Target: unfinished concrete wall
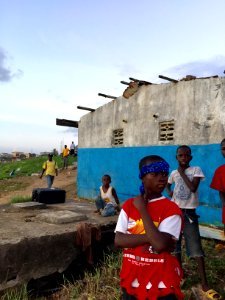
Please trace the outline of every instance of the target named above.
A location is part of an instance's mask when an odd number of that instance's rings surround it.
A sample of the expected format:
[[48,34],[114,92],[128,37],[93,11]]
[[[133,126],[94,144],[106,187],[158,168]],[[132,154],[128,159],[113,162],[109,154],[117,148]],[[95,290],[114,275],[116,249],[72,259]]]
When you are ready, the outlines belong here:
[[[200,222],[205,225],[212,225],[221,226],[221,203],[218,192],[209,188],[214,170],[225,161],[220,152],[220,142],[225,136],[225,77],[219,78],[198,79],[165,84],[141,86],[135,94],[127,99],[120,97],[90,113],[82,117],[79,123],[79,142],[77,188],[79,197],[93,199],[99,192],[102,174],[111,174],[112,184],[115,188],[121,202],[139,193],[140,180],[138,176],[138,164],[140,159],[146,155],[155,154],[160,155],[170,163],[170,170],[177,169],[177,162],[175,158],[177,146],[183,144],[187,144],[191,147],[193,158],[191,165],[201,167],[207,179],[201,183],[199,189],[199,199],[200,205],[197,212],[201,215]],[[115,138],[114,133],[115,129],[122,129],[122,143],[115,145]],[[168,124],[169,130],[165,129],[166,137],[164,139],[164,130]]]
[[[170,83],[164,84],[143,86],[139,88],[138,92],[128,99],[121,97],[99,108],[94,112],[89,113],[82,117],[79,123],[79,148],[91,148],[112,147],[113,143],[113,130],[123,128],[123,147],[138,146],[157,145],[180,144],[200,144],[215,143],[219,142],[224,135],[225,123],[225,77],[219,78],[197,79],[189,81],[181,81],[177,83]],[[174,120],[174,133],[173,140],[169,141],[159,141],[160,130],[159,123]]]

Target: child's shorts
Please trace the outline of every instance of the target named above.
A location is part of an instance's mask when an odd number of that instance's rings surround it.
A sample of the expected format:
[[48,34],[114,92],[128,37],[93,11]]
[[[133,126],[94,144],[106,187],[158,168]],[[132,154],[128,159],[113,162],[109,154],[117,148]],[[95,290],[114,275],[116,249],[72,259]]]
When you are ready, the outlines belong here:
[[183,234],[185,239],[185,243],[187,256],[192,257],[199,257],[204,256],[204,253],[202,247],[198,221],[199,216],[196,213],[195,209],[182,209],[182,211],[184,219],[184,227]]

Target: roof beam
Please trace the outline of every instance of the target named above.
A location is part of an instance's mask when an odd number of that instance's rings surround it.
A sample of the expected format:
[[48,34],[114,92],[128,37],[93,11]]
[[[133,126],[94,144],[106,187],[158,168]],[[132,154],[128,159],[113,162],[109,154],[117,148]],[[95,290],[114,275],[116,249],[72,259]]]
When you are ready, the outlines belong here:
[[77,109],[86,110],[92,112],[94,112],[96,110],[91,108],[81,106],[77,106]]
[[75,121],[63,119],[58,119],[57,117],[56,121],[56,125],[69,127],[78,128],[78,121]]
[[101,96],[106,98],[117,99],[117,97],[104,94],[100,93],[98,93],[98,96]]
[[157,76],[162,79],[168,80],[168,81],[176,83],[179,81],[162,75]]

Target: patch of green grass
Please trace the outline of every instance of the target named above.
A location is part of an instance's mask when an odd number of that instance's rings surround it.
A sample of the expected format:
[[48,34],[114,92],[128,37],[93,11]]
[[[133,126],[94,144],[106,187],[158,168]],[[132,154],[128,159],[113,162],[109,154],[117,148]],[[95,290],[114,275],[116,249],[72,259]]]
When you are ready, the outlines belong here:
[[121,264],[122,254],[120,250],[119,252],[113,253],[104,257],[103,263],[95,268],[94,272],[85,272],[84,278],[75,282],[74,284],[70,284],[67,288],[70,292],[70,299],[77,299],[82,300],[80,299],[101,300],[117,300],[121,299],[120,282],[119,275]]
[[[38,157],[26,159],[24,159],[20,161],[16,161],[4,163],[0,162],[0,179],[13,178],[13,177],[24,176],[29,176],[33,173],[41,173],[43,163],[49,158],[46,156],[41,156],[43,157]],[[53,159],[57,162],[58,168],[62,168],[63,164],[63,160],[61,156],[54,156]],[[76,160],[77,162],[77,157],[75,157],[69,156],[68,163],[70,165],[72,165]]]
[[[94,272],[85,272],[84,278],[80,280],[77,280],[73,283],[65,281],[65,284],[62,288],[62,290],[46,298],[35,298],[39,300],[54,300],[58,299],[69,300],[73,299],[78,300],[117,300],[121,299],[121,295],[119,274],[121,265],[121,258],[122,260],[121,250],[105,256],[103,263],[95,267]],[[225,266],[225,251],[223,250],[219,251],[215,250],[216,240],[201,239],[206,256],[205,262],[206,264],[206,272],[209,286],[221,294],[222,298],[225,299],[225,290],[224,292],[225,280],[224,274]],[[186,274],[188,274],[182,288],[185,295],[185,300],[192,299],[191,290],[192,287],[200,283],[200,279],[198,274],[196,262],[192,259],[188,259],[184,252],[183,257],[183,267]],[[6,300],[17,299],[21,299],[27,300],[28,298],[27,294],[22,290],[23,299],[19,293],[17,297],[16,293],[13,299],[11,295],[0,299]]]
[[5,180],[0,182],[0,193],[1,191],[8,192],[16,190],[21,190],[25,188],[28,184],[27,183],[23,183],[15,180],[14,178],[10,178],[10,179]]
[[[225,267],[225,251],[221,250],[219,251],[215,250],[215,246],[218,241],[206,239],[202,239],[202,243],[203,249],[205,253],[205,264],[206,274],[208,282],[209,287],[218,291],[224,300],[225,298],[225,289],[224,291],[225,281],[224,273]],[[188,294],[192,287],[200,284],[200,279],[196,261],[193,259],[188,259],[185,253],[185,249],[183,247],[183,268],[186,275],[185,281],[182,287],[183,291]]]
[[30,196],[15,196],[11,199],[11,203],[21,203],[28,202],[32,201],[32,197]]
[[6,293],[3,293],[3,295],[1,295],[1,300],[27,300],[29,299],[28,295],[25,284],[23,287],[16,289],[8,289]]

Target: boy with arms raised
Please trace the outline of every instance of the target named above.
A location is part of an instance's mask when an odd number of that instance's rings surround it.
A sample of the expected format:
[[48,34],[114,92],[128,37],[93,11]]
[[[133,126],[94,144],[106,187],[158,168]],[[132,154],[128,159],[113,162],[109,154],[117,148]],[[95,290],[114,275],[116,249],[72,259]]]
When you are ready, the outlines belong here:
[[123,300],[147,300],[167,300],[184,299],[180,289],[180,282],[182,275],[182,271],[176,257],[170,255],[174,245],[174,239],[178,239],[181,231],[181,211],[177,205],[164,197],[162,193],[167,183],[169,168],[168,163],[162,158],[155,155],[143,157],[139,164],[140,173],[139,177],[142,181],[141,194],[135,198],[128,199],[124,204],[120,213],[115,231],[115,246],[123,248],[123,258],[122,267],[120,275],[120,283],[123,293]]
[[[201,243],[201,237],[200,237],[198,220],[199,216],[195,213],[198,206],[198,193],[197,191],[201,180],[205,177],[200,167],[196,166],[190,166],[190,162],[192,158],[190,146],[184,145],[177,147],[176,157],[178,164],[178,169],[174,170],[169,177],[167,187],[167,193],[171,196],[173,201],[181,208],[184,221],[184,225],[183,232],[178,241],[176,247],[176,255],[181,265],[182,264],[181,257],[181,247],[182,235],[184,235],[187,255],[188,256],[195,259],[197,263],[200,277],[201,277],[202,293],[205,296],[210,299],[221,299],[220,295],[215,290],[209,289],[205,271],[204,254]],[[171,186],[174,182],[174,190],[171,192]]]

